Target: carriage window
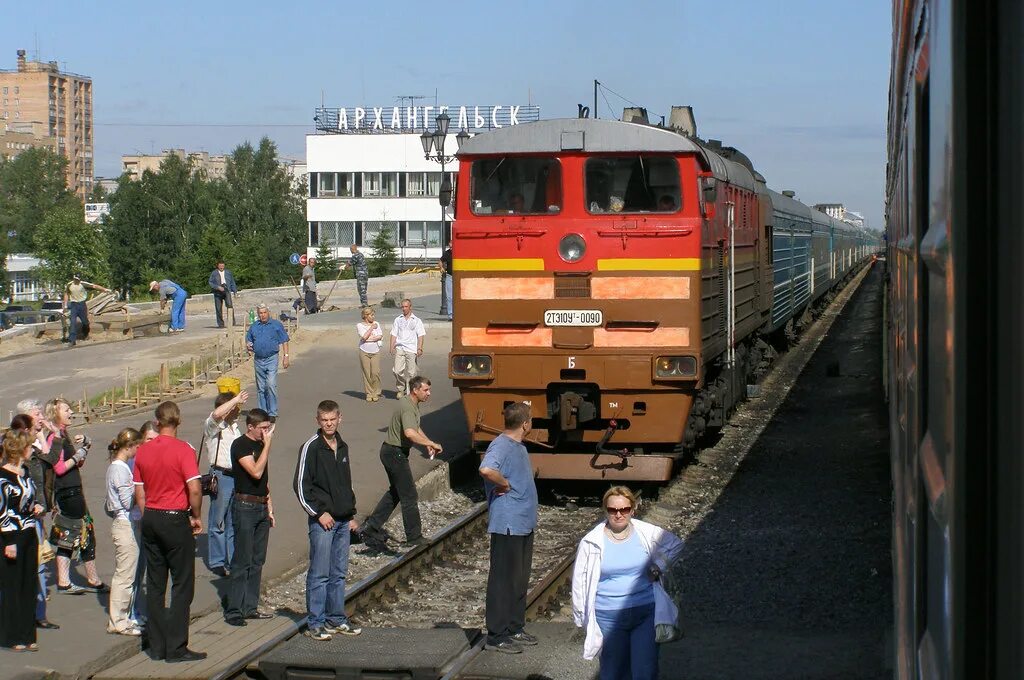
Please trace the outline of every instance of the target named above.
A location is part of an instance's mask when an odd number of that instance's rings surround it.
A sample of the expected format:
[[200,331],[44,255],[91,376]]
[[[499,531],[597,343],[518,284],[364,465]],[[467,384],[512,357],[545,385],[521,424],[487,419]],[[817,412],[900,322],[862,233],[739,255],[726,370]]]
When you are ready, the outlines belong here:
[[587,159],[585,166],[586,207],[591,214],[652,212],[675,213],[681,206],[681,195],[677,160],[670,156],[631,156],[599,157]]
[[479,215],[496,214],[500,215],[517,214],[551,214],[560,212],[562,205],[561,172],[559,162],[555,158],[505,157],[472,161],[470,205],[473,213]]

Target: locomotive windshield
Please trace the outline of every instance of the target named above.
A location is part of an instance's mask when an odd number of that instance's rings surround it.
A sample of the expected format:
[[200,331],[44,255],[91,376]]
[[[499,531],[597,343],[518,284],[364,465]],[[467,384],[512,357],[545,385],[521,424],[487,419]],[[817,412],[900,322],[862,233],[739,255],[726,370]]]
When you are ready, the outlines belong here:
[[471,169],[470,204],[473,213],[478,215],[501,214],[552,214],[560,212],[562,206],[561,167],[556,159],[548,157],[504,157],[474,160]]
[[622,156],[596,157],[587,160],[585,166],[586,208],[592,214],[614,213],[656,212],[673,213],[681,207],[681,196],[678,163],[672,156]]

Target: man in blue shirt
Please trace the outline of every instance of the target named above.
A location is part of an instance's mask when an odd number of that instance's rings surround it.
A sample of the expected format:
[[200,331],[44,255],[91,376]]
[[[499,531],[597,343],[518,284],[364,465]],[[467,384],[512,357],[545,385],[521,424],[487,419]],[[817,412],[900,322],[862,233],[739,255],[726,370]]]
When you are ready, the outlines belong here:
[[270,317],[270,311],[266,304],[260,303],[257,307],[257,321],[250,326],[246,334],[247,350],[254,355],[255,376],[259,407],[269,414],[271,422],[276,422],[277,412],[277,387],[278,355],[283,346],[283,367],[287,369],[289,365],[288,343],[289,337],[281,322]]
[[533,552],[533,533],[537,523],[538,497],[528,452],[522,441],[531,429],[530,405],[517,401],[504,409],[504,431],[489,446],[478,470],[484,479],[489,506],[490,562],[486,602],[486,622],[488,630],[485,648],[509,654],[521,653],[524,645],[536,645],[538,640],[524,630],[527,592]]

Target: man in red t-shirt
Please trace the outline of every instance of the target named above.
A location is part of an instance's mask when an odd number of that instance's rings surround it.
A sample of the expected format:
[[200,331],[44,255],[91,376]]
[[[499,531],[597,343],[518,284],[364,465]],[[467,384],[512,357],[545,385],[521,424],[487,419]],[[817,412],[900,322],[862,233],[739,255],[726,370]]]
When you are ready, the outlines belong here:
[[[194,652],[188,648],[188,629],[191,605],[194,593],[194,571],[195,535],[201,532],[201,487],[196,453],[189,444],[176,438],[177,429],[180,424],[180,412],[176,403],[168,401],[160,404],[155,412],[159,435],[139,448],[135,459],[134,476],[136,504],[143,513],[141,526],[142,548],[146,555],[149,650],[151,658],[171,663],[193,661],[205,658],[207,653]],[[165,607],[168,573],[172,581],[170,605]]]

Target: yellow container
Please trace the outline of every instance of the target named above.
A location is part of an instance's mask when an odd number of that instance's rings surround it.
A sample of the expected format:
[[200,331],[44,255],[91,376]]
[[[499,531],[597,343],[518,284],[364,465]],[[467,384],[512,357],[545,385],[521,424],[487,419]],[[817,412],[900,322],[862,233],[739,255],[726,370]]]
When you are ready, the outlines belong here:
[[223,376],[217,379],[216,383],[219,393],[231,393],[238,394],[240,391],[241,384],[239,379],[225,376]]

